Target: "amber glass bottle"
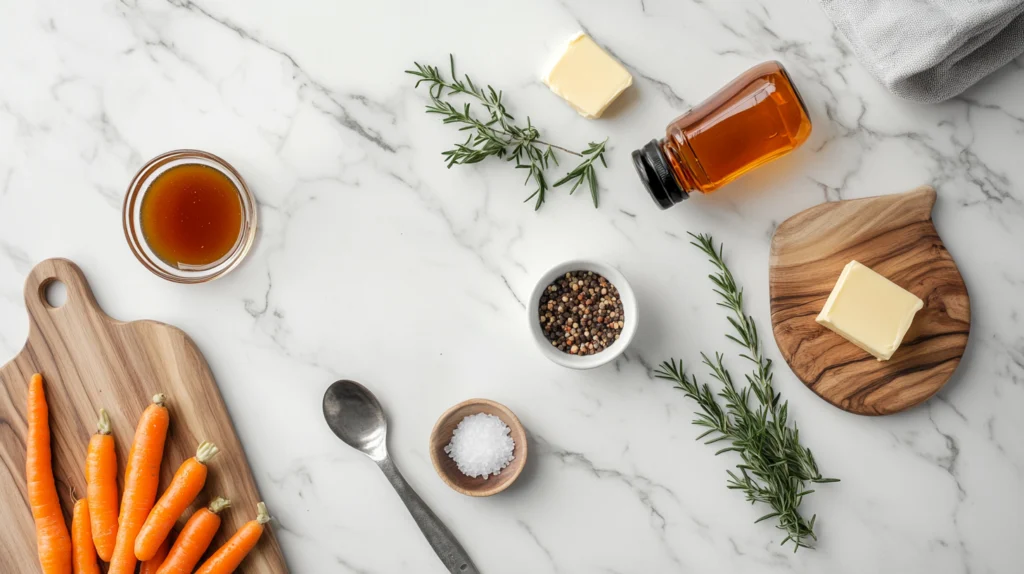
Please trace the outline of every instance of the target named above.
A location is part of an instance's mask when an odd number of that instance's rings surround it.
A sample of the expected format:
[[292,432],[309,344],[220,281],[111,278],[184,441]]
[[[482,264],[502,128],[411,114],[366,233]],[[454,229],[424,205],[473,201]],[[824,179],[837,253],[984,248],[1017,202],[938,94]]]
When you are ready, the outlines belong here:
[[635,166],[641,179],[655,201],[663,210],[687,198],[693,192],[710,193],[751,170],[791,151],[803,143],[811,133],[811,124],[805,105],[782,65],[775,60],[751,68],[706,100],[672,122],[662,140],[653,140],[632,154]]

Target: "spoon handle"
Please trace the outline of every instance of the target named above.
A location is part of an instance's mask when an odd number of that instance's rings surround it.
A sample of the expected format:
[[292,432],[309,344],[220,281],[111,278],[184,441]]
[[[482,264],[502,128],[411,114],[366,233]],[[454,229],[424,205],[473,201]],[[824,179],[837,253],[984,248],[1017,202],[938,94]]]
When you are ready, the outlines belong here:
[[389,456],[378,461],[378,465],[390,482],[410,512],[429,543],[447,569],[454,574],[479,574],[479,572],[455,537],[406,481]]

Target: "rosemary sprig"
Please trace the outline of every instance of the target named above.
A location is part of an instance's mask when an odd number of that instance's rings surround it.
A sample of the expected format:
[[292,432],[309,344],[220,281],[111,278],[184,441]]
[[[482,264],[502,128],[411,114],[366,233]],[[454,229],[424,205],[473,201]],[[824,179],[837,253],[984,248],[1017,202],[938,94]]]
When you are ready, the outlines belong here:
[[[469,131],[466,141],[442,152],[448,168],[456,165],[477,163],[491,156],[514,162],[517,169],[527,169],[526,185],[533,181],[537,188],[524,201],[535,199],[535,209],[539,209],[546,199],[546,194],[552,186],[548,184],[545,174],[552,162],[558,166],[557,151],[583,158],[581,163],[553,185],[554,188],[574,180],[570,195],[585,181],[590,189],[594,204],[598,207],[598,186],[594,162],[597,158],[607,168],[604,154],[607,140],[599,143],[591,142],[586,150],[581,153],[540,139],[540,133],[527,116],[525,126],[519,126],[502,101],[503,93],[489,85],[482,87],[474,83],[468,75],[457,76],[453,58],[450,54],[450,81],[437,67],[414,62],[416,69],[405,72],[418,78],[415,88],[426,82],[431,100],[426,109],[427,113],[441,115],[443,123],[459,125],[459,131]],[[472,114],[470,102],[464,102],[461,108],[444,98],[461,94],[475,100],[482,105],[489,117],[485,120],[478,119]]]
[[[728,319],[735,332],[726,336],[747,350],[739,355],[754,364],[753,372],[746,375],[747,385],[739,388],[724,365],[722,354],[716,353],[713,359],[702,353],[703,364],[709,368],[712,378],[721,383],[721,390],[715,394],[707,384],[700,385],[694,375],[688,377],[681,361],[668,360],[655,371],[657,377],[671,381],[700,407],[692,424],[707,428],[697,439],[709,438],[705,444],[724,442],[727,446],[717,451],[716,455],[731,451],[739,453],[742,461],[737,467],[738,472],[728,471],[727,488],[743,491],[751,503],[760,502],[769,505],[773,511],[759,518],[755,522],[776,518],[777,527],[787,533],[781,544],[793,541],[795,553],[799,548],[811,548],[809,539],[817,540],[814,531],[815,515],[808,521],[797,510],[805,496],[815,491],[806,488],[807,483],[830,483],[839,480],[822,476],[810,450],[800,444],[798,428],[788,422],[788,402],[782,402],[772,383],[771,360],[764,357],[755,323],[743,310],[743,294],[724,260],[721,246],[716,250],[711,235],[693,235],[693,244],[706,254],[718,271],[709,276],[721,300],[718,304],[732,312]],[[723,398],[724,409],[716,397]],[[757,400],[751,404],[750,394]]]

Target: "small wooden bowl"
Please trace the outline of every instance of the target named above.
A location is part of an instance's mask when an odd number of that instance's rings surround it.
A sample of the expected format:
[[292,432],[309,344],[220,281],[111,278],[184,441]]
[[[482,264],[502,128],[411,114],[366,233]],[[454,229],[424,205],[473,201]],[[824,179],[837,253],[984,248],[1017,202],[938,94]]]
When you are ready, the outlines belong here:
[[[516,480],[525,465],[527,457],[527,439],[525,430],[518,418],[506,407],[496,402],[484,399],[471,399],[451,407],[439,418],[430,435],[429,451],[434,468],[443,481],[450,487],[461,494],[477,497],[491,496],[504,490]],[[510,435],[514,442],[513,460],[495,476],[473,478],[465,475],[458,468],[455,462],[444,450],[451,440],[454,430],[465,417],[479,413],[483,413],[496,416],[510,428]]]

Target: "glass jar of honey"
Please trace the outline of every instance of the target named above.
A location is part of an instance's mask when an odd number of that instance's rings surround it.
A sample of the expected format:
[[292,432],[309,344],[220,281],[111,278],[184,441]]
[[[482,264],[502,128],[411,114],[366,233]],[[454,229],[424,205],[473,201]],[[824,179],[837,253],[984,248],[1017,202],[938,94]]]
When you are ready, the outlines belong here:
[[786,154],[801,145],[811,133],[811,124],[805,105],[783,66],[778,61],[769,61],[751,68],[703,102],[670,123],[662,140],[653,140],[631,155],[640,178],[657,204],[664,209],[686,199],[693,192],[710,193],[757,167]]
[[161,278],[180,283],[200,283],[220,277],[235,268],[247,254],[254,240],[257,220],[256,201],[238,172],[226,162],[213,154],[196,150],[176,150],[156,157],[143,166],[130,185],[125,200],[123,212],[124,231],[132,251],[143,265]]

